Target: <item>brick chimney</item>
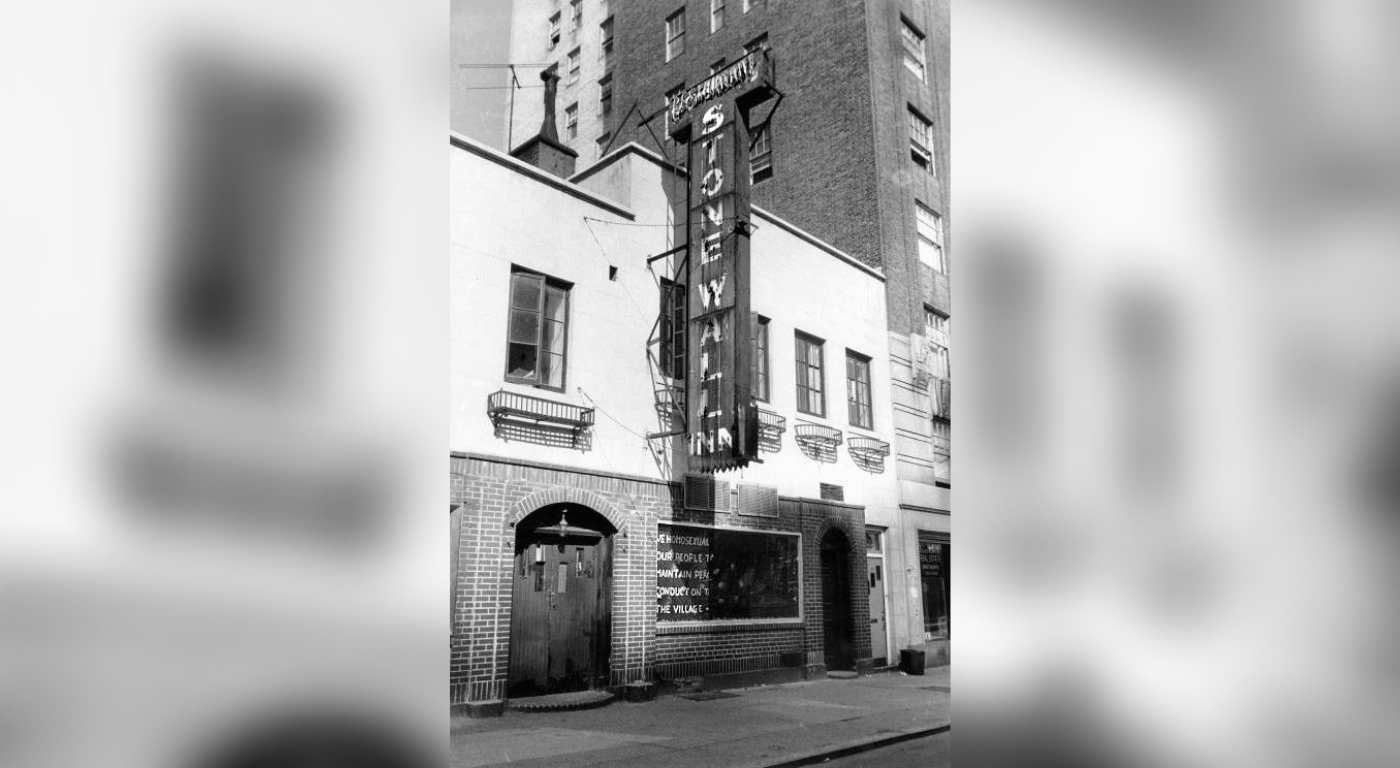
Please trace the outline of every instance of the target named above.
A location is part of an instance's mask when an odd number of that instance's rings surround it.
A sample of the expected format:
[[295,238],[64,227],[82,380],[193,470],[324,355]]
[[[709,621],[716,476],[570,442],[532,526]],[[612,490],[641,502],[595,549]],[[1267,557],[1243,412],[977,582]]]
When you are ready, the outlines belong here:
[[511,152],[512,156],[562,178],[568,178],[575,172],[577,153],[559,141],[556,125],[556,103],[558,76],[553,66],[539,75],[544,82],[544,117],[539,134],[525,141]]

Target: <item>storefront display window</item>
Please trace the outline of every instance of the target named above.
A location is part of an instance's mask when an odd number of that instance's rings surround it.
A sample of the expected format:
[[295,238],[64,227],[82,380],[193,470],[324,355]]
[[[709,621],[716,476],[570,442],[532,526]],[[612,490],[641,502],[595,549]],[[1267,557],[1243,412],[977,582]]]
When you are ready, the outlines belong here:
[[922,586],[924,627],[924,641],[947,639],[950,635],[950,599],[949,581],[950,547],[947,535],[925,531],[918,531],[920,569]]

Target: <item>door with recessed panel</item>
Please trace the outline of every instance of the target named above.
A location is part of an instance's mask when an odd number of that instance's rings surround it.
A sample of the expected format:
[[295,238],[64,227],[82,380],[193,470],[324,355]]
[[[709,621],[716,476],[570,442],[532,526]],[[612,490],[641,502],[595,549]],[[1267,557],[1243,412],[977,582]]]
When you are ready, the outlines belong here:
[[583,690],[606,684],[606,654],[609,646],[607,605],[609,540],[599,535],[531,535],[516,544],[512,598],[509,697],[520,697]]
[[887,639],[887,628],[884,592],[885,587],[883,558],[869,557],[867,561],[868,572],[867,579],[869,586],[869,603],[871,650],[874,666],[886,666],[888,662]]

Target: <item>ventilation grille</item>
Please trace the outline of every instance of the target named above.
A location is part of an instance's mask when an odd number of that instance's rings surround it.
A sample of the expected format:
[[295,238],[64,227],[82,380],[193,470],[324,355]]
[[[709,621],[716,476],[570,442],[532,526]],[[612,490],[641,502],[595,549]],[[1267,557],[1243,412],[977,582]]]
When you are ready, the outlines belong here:
[[824,483],[820,483],[820,498],[824,500],[842,502],[844,501],[844,491],[843,486]]
[[685,479],[685,508],[718,512],[728,512],[731,492],[729,482],[703,475],[687,475]]
[[778,492],[776,487],[772,487],[752,484],[738,484],[738,513],[744,515],[770,517],[776,518],[778,514]]

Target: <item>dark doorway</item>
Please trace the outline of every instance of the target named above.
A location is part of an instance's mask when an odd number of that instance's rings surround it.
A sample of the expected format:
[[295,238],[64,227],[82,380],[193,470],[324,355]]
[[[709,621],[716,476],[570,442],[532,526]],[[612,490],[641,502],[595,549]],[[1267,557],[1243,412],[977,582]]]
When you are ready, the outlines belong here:
[[611,548],[613,529],[606,519],[589,508],[572,505],[556,505],[535,511],[517,526],[514,552],[508,696],[514,698],[603,687],[608,684],[611,614]]
[[824,536],[821,543],[822,596],[825,664],[828,670],[853,670],[855,665],[851,626],[851,543],[841,531],[833,529]]

